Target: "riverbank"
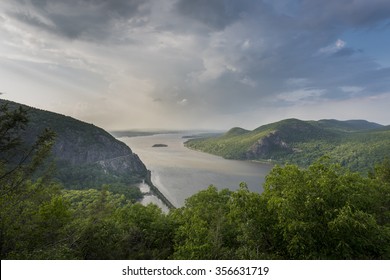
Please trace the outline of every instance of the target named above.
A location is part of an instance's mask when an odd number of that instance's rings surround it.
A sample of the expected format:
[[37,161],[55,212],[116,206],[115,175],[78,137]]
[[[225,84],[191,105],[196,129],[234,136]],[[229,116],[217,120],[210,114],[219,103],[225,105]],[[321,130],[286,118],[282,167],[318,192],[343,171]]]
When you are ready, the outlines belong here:
[[158,198],[171,210],[176,208],[161,192],[153,183],[151,179],[151,171],[149,170],[147,170],[147,174],[145,179],[145,183],[150,187],[150,192],[152,193]]
[[[205,189],[211,184],[220,189],[227,188],[233,190],[238,189],[241,182],[246,182],[250,190],[254,192],[262,192],[264,179],[272,168],[271,164],[261,164],[248,161],[226,160],[221,157],[202,152],[195,151],[184,147],[182,135],[178,134],[174,134],[166,135],[162,134],[151,136],[141,137],[121,138],[120,140],[127,144],[140,158],[152,173],[151,180],[153,183],[175,207],[179,208],[185,205],[185,200],[200,191]],[[163,143],[169,146],[165,148],[153,148],[152,146],[157,143]]]

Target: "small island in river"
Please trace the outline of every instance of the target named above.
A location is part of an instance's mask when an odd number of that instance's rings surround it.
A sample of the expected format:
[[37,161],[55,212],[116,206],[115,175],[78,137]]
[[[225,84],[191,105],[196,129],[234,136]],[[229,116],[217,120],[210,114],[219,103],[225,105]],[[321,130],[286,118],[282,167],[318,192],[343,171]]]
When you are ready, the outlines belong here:
[[164,144],[155,144],[151,147],[168,147],[168,145]]

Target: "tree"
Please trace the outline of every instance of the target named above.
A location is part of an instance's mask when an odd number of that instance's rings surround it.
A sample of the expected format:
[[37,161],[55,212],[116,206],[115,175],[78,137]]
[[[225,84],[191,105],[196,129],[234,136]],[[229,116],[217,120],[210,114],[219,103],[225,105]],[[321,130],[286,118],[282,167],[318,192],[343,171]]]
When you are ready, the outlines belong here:
[[49,129],[45,129],[37,138],[33,145],[27,147],[22,138],[23,132],[28,124],[28,112],[21,106],[14,110],[9,110],[7,103],[0,105],[0,197],[3,197],[10,193],[17,193],[23,182],[32,177],[35,172],[40,168],[49,155],[55,139],[55,133]]
[[174,258],[181,259],[229,259],[234,258],[234,253],[236,245],[236,237],[237,233],[234,226],[228,222],[227,216],[229,209],[228,203],[231,198],[231,191],[226,189],[219,191],[214,186],[210,186],[207,190],[201,191],[186,200],[185,206],[174,211],[172,215],[177,224],[175,240],[175,249]]
[[272,227],[276,241],[275,246],[280,258],[295,259],[344,259],[389,258],[389,225],[382,225],[378,223],[377,209],[382,207],[382,201],[378,199],[379,188],[375,181],[345,170],[338,165],[331,164],[329,159],[323,158],[305,169],[301,169],[294,165],[276,166],[266,178],[265,189],[263,195],[267,202],[267,207],[273,216],[277,218],[277,223]]
[[169,259],[173,252],[173,247],[174,225],[171,219],[157,206],[153,204],[146,206],[137,203],[132,205],[130,204],[116,211],[114,218],[119,227],[122,232],[122,236],[120,244],[122,251],[121,259]]
[[269,229],[274,225],[276,221],[273,216],[268,213],[266,202],[263,198],[261,194],[250,191],[245,183],[241,183],[239,189],[232,193],[229,203],[229,212],[228,216],[230,223],[237,229],[236,241],[238,242],[235,254],[237,259],[261,259],[272,258],[273,250],[273,245],[272,234]]
[[390,184],[390,160],[387,156],[382,162],[382,163],[376,165],[374,169],[374,174],[371,174],[371,177],[375,178],[379,180],[383,183]]
[[42,167],[44,162],[50,153],[54,141],[55,133],[47,129],[40,134],[34,143],[30,146],[26,145],[22,136],[23,132],[28,124],[28,112],[21,107],[17,108],[13,110],[9,109],[8,104],[4,103],[0,107],[0,217],[0,255],[2,259],[10,256],[15,258],[24,257],[28,257],[25,253],[26,250],[33,251],[37,248],[39,242],[33,238],[31,234],[38,226],[35,222],[37,218],[41,205],[52,200],[53,196],[58,195],[58,186],[48,182],[47,178],[42,178],[38,180],[32,180],[35,173]]

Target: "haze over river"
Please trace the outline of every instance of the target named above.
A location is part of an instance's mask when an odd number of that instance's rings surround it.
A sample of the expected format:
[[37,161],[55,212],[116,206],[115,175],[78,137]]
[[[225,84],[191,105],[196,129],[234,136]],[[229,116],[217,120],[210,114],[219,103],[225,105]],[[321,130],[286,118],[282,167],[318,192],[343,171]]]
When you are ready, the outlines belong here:
[[[185,135],[193,135],[190,133],[185,134],[159,134],[150,136],[128,137],[122,137],[118,139],[127,144],[141,159],[152,173],[152,180],[154,184],[174,205],[179,207],[184,205],[185,199],[212,184],[219,189],[228,188],[235,191],[239,186],[240,182],[246,182],[250,190],[257,192],[261,192],[264,179],[272,168],[271,164],[232,160],[227,160],[220,157],[201,152],[195,151],[184,147],[184,143],[187,139],[181,138]],[[156,144],[164,144],[168,147],[151,147]]]

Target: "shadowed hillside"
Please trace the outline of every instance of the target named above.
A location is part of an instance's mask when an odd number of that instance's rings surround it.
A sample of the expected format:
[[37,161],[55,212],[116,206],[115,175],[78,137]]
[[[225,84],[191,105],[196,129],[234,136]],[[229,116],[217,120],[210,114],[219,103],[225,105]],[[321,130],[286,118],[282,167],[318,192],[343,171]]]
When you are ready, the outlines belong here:
[[11,110],[20,106],[27,111],[29,122],[24,131],[22,137],[26,145],[32,145],[40,133],[46,128],[53,130],[56,134],[55,144],[52,149],[52,159],[56,164],[56,172],[53,176],[67,187],[77,188],[98,187],[106,183],[120,183],[129,184],[140,181],[145,178],[147,170],[145,166],[136,154],[125,144],[116,139],[106,131],[94,125],[83,122],[67,116],[42,110],[3,100],[0,100],[0,105],[6,103]]

